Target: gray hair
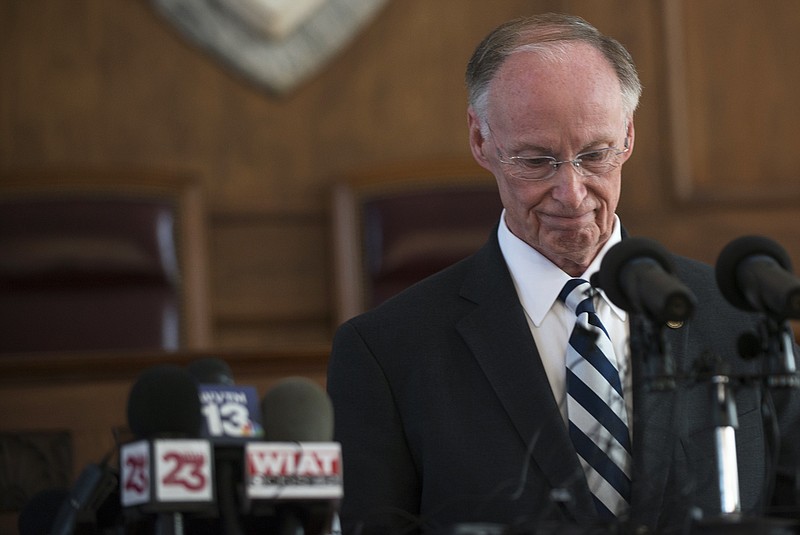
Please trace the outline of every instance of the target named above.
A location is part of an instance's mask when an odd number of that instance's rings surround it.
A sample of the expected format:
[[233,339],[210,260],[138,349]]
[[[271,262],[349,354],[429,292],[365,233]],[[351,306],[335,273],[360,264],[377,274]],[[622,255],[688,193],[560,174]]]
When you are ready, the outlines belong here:
[[620,82],[624,112],[630,117],[638,106],[642,88],[635,65],[629,52],[616,40],[600,33],[597,29],[580,17],[554,13],[515,19],[507,22],[496,28],[479,44],[468,63],[465,75],[469,104],[475,111],[481,123],[481,128],[485,128],[489,89],[492,79],[507,57],[517,52],[534,51],[554,60],[564,56],[564,44],[571,42],[583,42],[599,50],[614,69]]

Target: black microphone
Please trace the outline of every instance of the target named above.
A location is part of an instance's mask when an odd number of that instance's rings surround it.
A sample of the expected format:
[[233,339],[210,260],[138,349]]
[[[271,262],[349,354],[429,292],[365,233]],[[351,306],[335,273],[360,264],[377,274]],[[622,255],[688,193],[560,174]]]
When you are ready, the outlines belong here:
[[129,427],[138,440],[123,445],[120,449],[120,500],[123,507],[126,521],[138,526],[143,522],[152,522],[151,531],[161,535],[182,535],[185,530],[186,516],[190,514],[203,517],[216,517],[214,458],[210,442],[200,437],[203,422],[200,407],[200,398],[196,380],[184,369],[171,365],[160,365],[144,371],[133,385],[128,398],[127,412]]
[[221,525],[216,530],[224,535],[241,535],[244,531],[237,498],[240,494],[240,488],[243,483],[244,463],[244,442],[263,436],[261,421],[259,397],[254,386],[236,386],[231,368],[224,360],[214,357],[208,357],[193,361],[187,365],[187,371],[197,379],[204,423],[201,436],[211,441],[214,451],[216,475],[216,487]]
[[256,387],[236,385],[231,368],[224,360],[214,357],[207,357],[189,363],[186,369],[196,380],[198,384],[203,420],[201,436],[211,440],[216,444],[241,444],[244,440],[263,436],[259,399]]
[[129,428],[135,436],[144,438],[161,437],[198,437],[203,425],[197,382],[189,373],[175,365],[160,365],[148,369],[141,373],[131,388],[126,409]]
[[794,353],[794,337],[788,319],[800,319],[800,281],[791,272],[791,261],[785,250],[772,240],[759,236],[743,236],[729,243],[720,253],[716,266],[716,276],[718,287],[725,298],[734,306],[743,310],[763,313],[759,335],[744,333],[739,340],[739,349],[747,351],[746,355],[752,357],[762,354],[766,357],[764,367],[768,386],[797,388],[800,384]]
[[251,515],[277,524],[275,531],[282,534],[323,535],[331,531],[343,492],[341,446],[333,440],[333,407],[327,393],[313,381],[300,377],[290,377],[279,382],[265,394],[261,406],[265,441],[250,441],[245,445],[246,467],[246,482],[245,493]]
[[602,289],[613,303],[628,312],[641,314],[658,323],[686,321],[693,312],[696,302],[694,294],[675,276],[669,253],[657,242],[644,238],[627,238],[612,247],[606,254],[601,264],[601,268],[592,278],[592,285]]
[[101,463],[90,463],[84,468],[71,488],[53,520],[53,527],[48,535],[73,535],[80,526],[96,526],[98,522],[97,513],[104,504],[105,500],[112,494],[118,484],[118,479],[115,471],[108,466],[106,457]]
[[193,361],[188,364],[186,368],[191,375],[196,378],[197,382],[203,384],[216,384],[233,386],[235,384],[232,371],[229,365],[222,359],[215,357],[204,357]]
[[732,305],[743,310],[761,312],[778,320],[793,319],[800,319],[800,281],[791,272],[791,261],[785,250],[775,242],[767,238],[759,236],[743,236],[731,242],[721,251],[716,264],[716,280],[721,293]]

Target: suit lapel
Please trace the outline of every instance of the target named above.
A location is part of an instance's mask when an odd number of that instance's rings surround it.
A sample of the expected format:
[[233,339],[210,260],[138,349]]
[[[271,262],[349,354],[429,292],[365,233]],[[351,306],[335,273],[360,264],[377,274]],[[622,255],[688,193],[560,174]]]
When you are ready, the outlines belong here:
[[594,509],[586,480],[566,430],[513,284],[499,248],[495,233],[491,240],[475,257],[474,268],[464,281],[461,296],[477,304],[476,308],[458,323],[457,328],[475,357],[515,427],[520,439],[552,488],[568,489],[574,497],[579,516],[576,521],[592,520]]

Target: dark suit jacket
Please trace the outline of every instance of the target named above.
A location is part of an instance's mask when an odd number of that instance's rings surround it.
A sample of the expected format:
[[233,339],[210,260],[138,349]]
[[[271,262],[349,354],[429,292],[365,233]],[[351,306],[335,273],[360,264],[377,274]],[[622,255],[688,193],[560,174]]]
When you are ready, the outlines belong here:
[[[417,526],[425,531],[445,530],[458,523],[489,522],[541,530],[543,526],[592,525],[596,518],[587,483],[559,412],[494,232],[485,246],[473,256],[425,280],[373,310],[344,323],[336,333],[328,372],[328,388],[334,405],[336,438],[343,446],[345,494],[340,514],[345,532],[392,534],[392,527]],[[684,526],[691,506],[712,514],[720,511],[711,388],[706,381],[686,379],[670,392],[645,392],[639,387],[634,395],[634,471],[631,522],[663,531]],[[755,317],[735,310],[719,295],[710,266],[676,256],[676,275],[694,291],[699,303],[691,320],[679,328],[665,330],[677,370],[689,371],[700,356],[721,358],[737,373],[754,373],[762,364],[738,358],[737,336],[752,327]],[[738,431],[736,437],[743,510],[762,512],[768,439],[761,420],[761,389],[747,384],[737,387]],[[780,391],[777,411],[788,426],[797,420],[796,400],[788,409]],[[640,387],[642,368],[634,354],[634,378]]]

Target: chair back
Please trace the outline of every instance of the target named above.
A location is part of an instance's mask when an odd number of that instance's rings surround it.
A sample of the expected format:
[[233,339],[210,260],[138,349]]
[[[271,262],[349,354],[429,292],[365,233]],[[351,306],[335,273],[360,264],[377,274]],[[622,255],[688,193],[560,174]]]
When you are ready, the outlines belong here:
[[494,178],[474,163],[452,162],[437,162],[397,168],[390,172],[360,174],[339,182],[334,185],[333,203],[335,319],[337,325],[355,315],[377,305],[418,281],[468,256],[485,243],[499,219],[502,209]]
[[132,350],[202,348],[209,339],[203,201],[198,183],[183,177],[73,169],[60,171],[4,173],[0,179],[0,353],[51,352],[99,350]]

